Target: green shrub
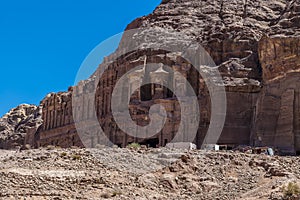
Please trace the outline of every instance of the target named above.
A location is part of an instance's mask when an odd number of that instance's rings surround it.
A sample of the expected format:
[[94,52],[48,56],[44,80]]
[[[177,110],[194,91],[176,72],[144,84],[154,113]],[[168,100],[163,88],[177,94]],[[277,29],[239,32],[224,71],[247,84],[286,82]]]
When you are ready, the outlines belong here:
[[60,156],[63,157],[67,156],[67,153],[66,152],[62,152]]
[[132,143],[128,145],[127,148],[135,148],[133,149],[141,148],[141,145],[137,143]]
[[80,160],[81,158],[81,156],[77,154],[73,154],[75,155],[72,155],[72,159],[75,160]]
[[290,198],[291,197],[300,195],[300,188],[298,184],[296,183],[290,182],[287,187],[286,186],[283,190],[285,200],[286,199]]

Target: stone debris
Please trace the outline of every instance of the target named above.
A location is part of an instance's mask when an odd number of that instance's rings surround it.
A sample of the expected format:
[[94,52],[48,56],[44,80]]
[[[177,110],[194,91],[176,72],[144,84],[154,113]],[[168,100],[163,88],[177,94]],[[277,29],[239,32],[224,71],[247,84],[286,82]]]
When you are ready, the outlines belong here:
[[299,157],[285,157],[250,154],[222,151],[217,152],[198,150],[187,151],[183,150],[170,150],[166,148],[155,149],[149,148],[143,150],[137,149],[108,148],[98,149],[79,149],[42,148],[18,152],[0,150],[0,199],[140,199],[204,199],[246,199],[250,200],[255,199],[283,199],[284,195],[283,190],[290,182],[300,184]]

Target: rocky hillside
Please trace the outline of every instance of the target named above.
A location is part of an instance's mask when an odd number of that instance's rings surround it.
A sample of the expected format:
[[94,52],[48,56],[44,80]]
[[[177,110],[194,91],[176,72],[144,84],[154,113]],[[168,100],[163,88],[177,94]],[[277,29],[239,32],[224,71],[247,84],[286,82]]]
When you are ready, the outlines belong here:
[[299,15],[300,9],[299,0],[276,0],[268,1],[264,0],[254,1],[232,0],[228,1],[220,0],[213,1],[203,0],[199,1],[193,0],[183,1],[185,0],[167,0],[157,7],[153,13],[148,16],[140,18],[136,20],[127,27],[130,29],[140,27],[160,27],[177,30],[199,39],[200,42],[205,43],[215,40],[247,40],[249,39],[253,41],[260,39],[262,35],[275,36],[299,36],[300,32],[299,21]]
[[[139,200],[154,199],[166,200],[171,199],[177,200],[181,199],[214,200],[237,199],[254,200],[259,199],[266,200],[299,199],[297,186],[300,182],[299,166],[300,162],[300,157],[271,157],[264,155],[244,154],[232,152],[223,152],[185,151],[162,149],[123,149],[119,148],[99,149],[50,149],[23,151],[19,153],[7,151],[0,151],[0,199],[7,199],[119,199],[135,199]],[[286,189],[289,183],[290,190]]]
[[30,144],[34,140],[34,136],[42,122],[41,115],[41,108],[34,105],[23,104],[11,110],[0,119],[0,149],[10,149],[25,146],[23,145]]

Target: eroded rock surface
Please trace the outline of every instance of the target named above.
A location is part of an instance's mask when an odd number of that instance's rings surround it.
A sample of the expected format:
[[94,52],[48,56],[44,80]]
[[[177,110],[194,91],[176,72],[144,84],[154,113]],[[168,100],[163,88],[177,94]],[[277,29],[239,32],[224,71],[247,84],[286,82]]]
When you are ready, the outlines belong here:
[[[299,1],[286,1],[282,0],[266,1],[240,1],[236,0],[228,1],[192,1],[169,0],[163,1],[150,15],[137,19],[127,26],[127,30],[142,28],[146,30],[132,36],[124,36],[116,53],[106,58],[101,66],[109,65],[97,84],[95,77],[100,73],[96,72],[90,79],[82,82],[70,91],[82,105],[78,110],[79,116],[72,116],[86,124],[93,115],[90,102],[95,100],[90,94],[97,86],[96,101],[96,111],[101,125],[110,140],[120,146],[125,146],[129,143],[135,141],[162,146],[171,141],[177,131],[180,115],[180,109],[174,96],[164,92],[158,95],[149,91],[156,91],[155,85],[138,91],[131,97],[132,102],[129,107],[133,119],[137,124],[144,125],[148,123],[146,119],[148,107],[155,103],[160,103],[164,105],[173,123],[166,124],[163,130],[154,138],[149,141],[138,140],[123,133],[117,126],[112,117],[110,108],[112,92],[117,81],[129,70],[144,63],[145,54],[149,63],[162,63],[169,66],[186,77],[192,85],[198,96],[201,116],[198,133],[194,142],[200,147],[210,123],[211,110],[208,90],[201,76],[195,72],[187,62],[181,59],[180,55],[159,50],[146,50],[154,44],[159,48],[167,44],[183,43],[193,38],[206,49],[216,63],[223,78],[227,93],[227,112],[225,125],[219,143],[234,145],[240,144],[255,145],[267,145],[289,150],[295,153],[300,147],[298,136],[299,118],[298,112],[299,106],[297,85],[299,74],[299,38],[299,14],[300,10]],[[68,118],[64,113],[70,113],[63,105],[71,105],[71,98],[56,101],[54,95],[45,99],[42,104],[45,121],[50,122],[42,129],[40,134],[46,138],[44,145],[51,143],[67,145],[66,140],[70,144],[80,144],[79,140],[72,135],[77,131],[72,124],[72,119],[62,120]],[[85,144],[91,147],[95,146],[102,137],[97,133],[86,140]],[[119,52],[133,45],[139,46],[139,50],[123,55]],[[158,69],[147,66],[143,76],[151,78],[150,74]],[[165,29],[179,32],[182,37],[177,37],[169,33]],[[150,31],[146,31],[149,27],[162,31],[155,35]],[[164,68],[172,80],[176,80],[168,70]],[[59,133],[60,140],[52,136]],[[128,91],[129,87],[124,87],[122,91]],[[97,125],[90,124],[91,130]],[[147,42],[142,41],[147,36]],[[179,87],[175,83],[174,88]]]
[[[63,147],[83,145],[78,136],[73,118],[85,125],[89,125],[93,135],[86,135],[83,142],[86,146],[95,147],[103,138],[97,130],[98,123],[92,123],[91,118],[95,117],[93,110],[95,110],[100,123],[110,141],[120,146],[125,146],[129,143],[136,142],[162,146],[171,141],[178,130],[178,124],[180,120],[180,110],[176,96],[154,85],[142,88],[131,96],[131,101],[129,108],[133,120],[140,125],[147,125],[148,110],[151,105],[159,103],[165,106],[169,118],[169,122],[159,134],[147,140],[131,137],[121,131],[113,119],[111,111],[111,95],[118,80],[129,70],[139,65],[144,65],[146,55],[147,63],[159,63],[164,65],[161,69],[147,66],[145,70],[137,70],[144,75],[145,79],[152,79],[151,74],[163,72],[169,74],[171,87],[178,88],[180,84],[172,73],[165,65],[184,76],[191,84],[197,96],[201,115],[198,133],[194,141],[200,148],[210,123],[211,111],[210,95],[204,80],[178,52],[167,52],[158,48],[168,44],[175,45],[186,41],[193,40],[201,44],[214,60],[222,76],[227,95],[227,109],[225,125],[218,143],[232,145],[244,144],[249,145],[268,145],[293,153],[300,151],[299,129],[300,125],[299,102],[299,69],[300,5],[299,0],[288,1],[284,0],[260,1],[222,0],[211,1],[203,0],[168,0],[161,3],[150,15],[136,19],[129,25],[126,30],[141,28],[145,29],[137,34],[124,36],[116,53],[107,57],[90,79],[81,82],[76,86],[70,88],[68,92],[48,95],[42,102],[44,124],[37,134],[37,146],[45,146],[49,144],[58,145]],[[138,46],[139,49],[123,55],[123,50],[131,46]],[[75,96],[76,102],[83,105],[75,108],[77,114],[73,114],[72,105]],[[109,66],[98,81],[97,79],[103,66]],[[156,35],[146,30],[150,27],[161,32]],[[169,33],[165,30],[172,30],[180,34],[181,38]],[[194,110],[195,101],[187,110]],[[129,91],[130,87],[124,86],[123,91]],[[96,90],[96,97],[92,95],[92,90]],[[156,49],[149,49],[155,43]],[[181,94],[186,95],[183,87]],[[129,117],[122,122],[128,123]],[[147,36],[147,43],[142,39]]]
[[24,147],[27,143],[27,145],[34,146],[35,141],[37,141],[36,135],[35,135],[38,129],[42,123],[42,118],[41,114],[42,112],[41,108],[33,105],[22,104],[15,108],[11,110],[0,119],[0,149],[10,149],[20,147]]
[[262,65],[264,85],[258,99],[257,104],[255,120],[254,122],[255,126],[253,131],[256,138],[254,138],[256,145],[271,145],[279,147],[284,150],[289,151],[300,151],[300,102],[300,92],[299,88],[300,80],[300,53],[299,48],[300,42],[299,38],[280,38],[277,37],[269,39],[265,38],[260,41],[260,61]]

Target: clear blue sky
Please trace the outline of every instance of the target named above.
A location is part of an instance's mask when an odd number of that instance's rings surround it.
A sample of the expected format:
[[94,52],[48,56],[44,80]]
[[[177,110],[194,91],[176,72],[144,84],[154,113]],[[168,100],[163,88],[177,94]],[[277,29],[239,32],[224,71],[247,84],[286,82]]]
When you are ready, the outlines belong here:
[[124,30],[128,23],[138,17],[146,15],[152,12],[162,0],[130,0],[126,1],[122,0],[107,1],[97,0],[43,0],[9,0],[0,2],[0,59],[1,63],[0,96],[0,117],[12,108],[22,103],[37,104],[42,100],[47,93],[67,90],[68,86],[73,85],[77,71],[84,59],[90,51],[102,41]]

